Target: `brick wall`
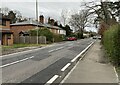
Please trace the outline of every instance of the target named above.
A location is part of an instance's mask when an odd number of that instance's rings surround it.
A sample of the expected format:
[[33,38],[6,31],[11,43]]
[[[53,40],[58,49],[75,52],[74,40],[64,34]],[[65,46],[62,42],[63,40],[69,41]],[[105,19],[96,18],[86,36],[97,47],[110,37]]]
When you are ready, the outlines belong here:
[[6,26],[4,26],[0,25],[0,28],[4,29],[5,28],[9,29],[10,27],[10,21],[6,21]]
[[14,43],[20,42],[19,41],[18,37],[19,39],[19,33],[22,31],[27,31],[33,29],[35,29],[35,26],[29,25],[24,25],[26,26],[22,25],[24,26],[12,26],[10,27],[12,32],[13,32],[14,39]]

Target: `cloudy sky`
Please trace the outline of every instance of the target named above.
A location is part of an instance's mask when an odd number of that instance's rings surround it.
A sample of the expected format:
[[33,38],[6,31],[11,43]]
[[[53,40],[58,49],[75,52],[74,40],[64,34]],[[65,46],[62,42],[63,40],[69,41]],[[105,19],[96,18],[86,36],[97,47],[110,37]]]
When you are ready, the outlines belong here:
[[[49,17],[53,18],[58,21],[62,21],[61,14],[62,10],[67,10],[69,11],[69,15],[68,16],[72,14],[73,13],[77,12],[81,9],[80,5],[84,2],[89,2],[90,0],[42,0],[38,0],[39,4],[38,2],[39,15],[41,15],[41,14],[45,16],[46,20],[45,20],[46,22],[48,17]],[[0,0],[0,2],[3,2],[0,5],[0,7],[8,7],[9,9],[16,10],[20,11],[22,15],[26,17],[35,18],[35,1],[37,0]],[[91,1],[99,2],[101,0],[91,0]]]

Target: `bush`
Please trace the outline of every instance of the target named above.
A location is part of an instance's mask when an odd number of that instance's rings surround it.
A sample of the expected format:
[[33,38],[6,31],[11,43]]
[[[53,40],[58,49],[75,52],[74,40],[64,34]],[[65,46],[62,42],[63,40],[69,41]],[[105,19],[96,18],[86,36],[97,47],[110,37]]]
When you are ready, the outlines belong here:
[[[50,30],[46,28],[42,28],[44,29],[38,29],[38,36],[46,36],[46,38],[48,42],[49,43],[53,42],[53,38],[54,40],[54,42],[59,42],[63,40],[63,35],[53,34],[55,33],[50,32]],[[37,30],[30,30],[29,32],[31,36],[37,36]]]
[[[38,29],[38,36],[46,36],[47,41],[53,42],[52,41],[53,37],[53,33],[52,32],[51,33],[49,29],[45,28],[43,29]],[[31,30],[29,31],[31,36],[37,36],[37,30]]]
[[62,35],[55,34],[53,35],[54,41],[55,42],[59,42],[63,41],[63,39]]
[[82,39],[83,39],[83,33],[77,33],[77,38]]
[[115,25],[111,27],[110,26],[109,30],[105,31],[104,33],[103,42],[105,49],[106,50],[110,60],[114,65],[119,65],[120,63],[120,25]]

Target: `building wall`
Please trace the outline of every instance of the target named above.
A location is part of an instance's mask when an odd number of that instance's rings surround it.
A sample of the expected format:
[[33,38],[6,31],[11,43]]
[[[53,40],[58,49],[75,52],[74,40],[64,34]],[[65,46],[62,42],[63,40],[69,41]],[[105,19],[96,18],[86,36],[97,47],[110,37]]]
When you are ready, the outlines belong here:
[[[2,45],[13,45],[13,34],[5,33],[3,34],[2,32],[2,43],[1,41]],[[6,20],[6,26],[0,25],[1,30],[5,30],[3,31],[5,32],[9,31],[10,33],[10,21],[8,20]],[[9,39],[8,37],[9,35]]]
[[52,33],[59,34],[59,30],[58,29],[50,28],[49,28]]
[[59,30],[59,34],[61,34],[66,35],[66,31],[64,30]]
[[13,45],[13,34],[10,34],[10,38],[8,38],[8,34],[3,34],[2,37],[2,45]]
[[12,32],[13,32],[14,42],[15,43],[19,42],[19,38],[18,40],[19,36],[19,33],[22,31],[27,31],[33,29],[35,29],[35,26],[29,25],[26,25],[22,26],[12,26],[10,27]]
[[4,26],[0,25],[0,28],[5,29],[9,29],[10,27],[10,21],[6,21],[6,26]]

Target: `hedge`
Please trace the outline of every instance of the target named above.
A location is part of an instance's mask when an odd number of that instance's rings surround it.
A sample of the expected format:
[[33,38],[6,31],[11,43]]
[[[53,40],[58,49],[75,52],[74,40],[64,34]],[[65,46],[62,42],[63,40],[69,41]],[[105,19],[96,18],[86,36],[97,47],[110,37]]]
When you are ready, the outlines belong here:
[[118,66],[119,64],[120,66],[120,26],[118,23],[117,25],[111,26],[108,30],[104,32],[103,43],[104,46],[108,56],[110,60],[113,64]]

